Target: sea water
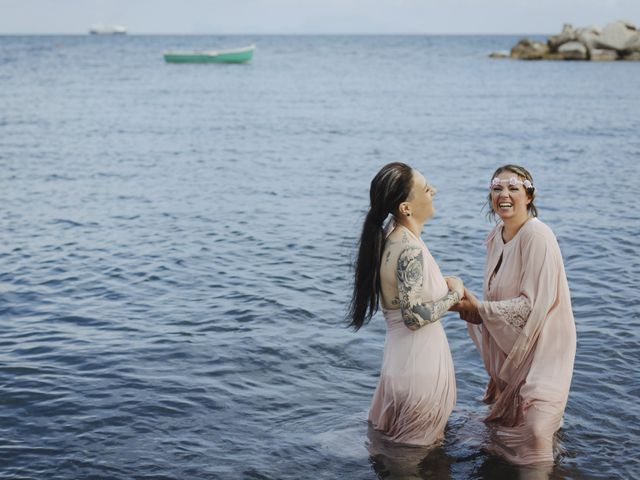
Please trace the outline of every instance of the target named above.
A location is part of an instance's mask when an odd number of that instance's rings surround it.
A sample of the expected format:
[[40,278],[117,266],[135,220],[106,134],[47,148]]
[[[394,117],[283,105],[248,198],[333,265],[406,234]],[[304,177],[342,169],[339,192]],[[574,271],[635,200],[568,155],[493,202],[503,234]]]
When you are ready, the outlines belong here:
[[[399,448],[386,455],[374,455],[365,419],[381,363],[385,324],[379,314],[357,334],[345,328],[355,250],[373,176],[387,161],[405,161],[418,168],[437,189],[435,216],[426,225],[422,236],[445,274],[458,274],[477,295],[481,293],[485,237],[491,227],[483,209],[491,172],[502,163],[524,164],[534,175],[540,218],[554,230],[562,250],[571,291],[578,336],[575,371],[552,478],[632,478],[639,475],[640,408],[639,249],[640,107],[638,62],[526,62],[487,59],[488,52],[511,48],[518,36],[0,36],[0,386],[0,475],[6,478],[245,478],[250,479],[313,478],[510,478],[521,472],[484,453],[483,392],[487,377],[462,321],[451,313],[443,320],[455,363],[459,399],[442,445],[431,453]],[[165,65],[163,50],[235,47],[256,42],[254,61],[247,65]]]

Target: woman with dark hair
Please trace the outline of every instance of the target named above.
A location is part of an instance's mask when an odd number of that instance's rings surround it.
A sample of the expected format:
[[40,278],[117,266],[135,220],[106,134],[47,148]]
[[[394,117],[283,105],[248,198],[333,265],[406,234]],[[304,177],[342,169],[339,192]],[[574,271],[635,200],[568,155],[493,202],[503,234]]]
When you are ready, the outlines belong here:
[[490,214],[501,218],[487,238],[487,253],[484,276],[484,301],[480,301],[466,289],[464,298],[455,308],[468,323],[468,330],[483,359],[489,378],[484,401],[492,406],[485,422],[490,425],[493,439],[489,449],[518,465],[551,464],[553,460],[553,436],[561,425],[572,376],[576,344],[576,333],[569,291],[561,254],[556,238],[550,228],[539,220],[534,202],[536,192],[531,175],[525,168],[515,165],[505,165],[494,172],[489,187]]
[[[462,281],[455,277],[443,277],[438,266],[420,236],[424,223],[435,214],[432,200],[437,190],[427,183],[423,175],[406,164],[396,162],[384,166],[372,180],[370,190],[370,209],[364,222],[355,269],[355,280],[350,312],[350,325],[357,330],[373,316],[380,303],[387,325],[387,329],[382,366],[378,385],[373,398],[369,414],[371,425],[391,441],[424,446],[431,445],[442,438],[447,421],[456,401],[456,391],[453,364],[445,332],[439,320],[462,297],[464,290]],[[382,225],[390,214],[390,219],[385,229]]]

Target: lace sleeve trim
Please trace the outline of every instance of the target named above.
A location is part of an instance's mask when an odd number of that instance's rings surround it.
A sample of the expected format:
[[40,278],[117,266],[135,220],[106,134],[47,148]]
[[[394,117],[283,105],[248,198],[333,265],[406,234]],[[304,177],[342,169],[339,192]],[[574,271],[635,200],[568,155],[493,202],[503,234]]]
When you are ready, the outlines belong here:
[[496,302],[495,303],[495,307],[498,314],[503,318],[512,326],[520,331],[524,327],[531,312],[531,308],[529,302],[526,297],[522,296],[512,299]]

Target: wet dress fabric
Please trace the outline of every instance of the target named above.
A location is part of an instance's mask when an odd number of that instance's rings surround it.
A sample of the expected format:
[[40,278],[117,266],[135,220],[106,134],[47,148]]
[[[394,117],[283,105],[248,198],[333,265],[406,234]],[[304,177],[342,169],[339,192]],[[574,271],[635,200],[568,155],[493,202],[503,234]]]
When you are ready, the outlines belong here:
[[502,224],[497,225],[488,237],[484,282],[484,301],[479,304],[478,312],[483,322],[479,325],[469,324],[468,331],[480,353],[489,378],[484,401],[491,405],[489,414],[485,421],[492,427],[492,441],[489,448],[513,463],[521,465],[548,464],[553,462],[553,435],[560,427],[569,392],[576,348],[576,333],[568,285],[559,246],[553,232],[542,222],[535,218],[527,221],[510,241],[505,243],[502,237]]
[[[439,320],[412,331],[404,324],[400,309],[394,310],[383,309],[386,326],[386,333],[382,365],[378,384],[373,397],[368,417],[371,425],[388,439],[395,442],[425,446],[431,445],[442,439],[445,427],[456,401],[456,388],[453,363],[445,331]],[[448,286],[437,264],[423,241],[419,239],[423,254],[423,282],[422,300],[429,303],[438,300],[448,294]]]

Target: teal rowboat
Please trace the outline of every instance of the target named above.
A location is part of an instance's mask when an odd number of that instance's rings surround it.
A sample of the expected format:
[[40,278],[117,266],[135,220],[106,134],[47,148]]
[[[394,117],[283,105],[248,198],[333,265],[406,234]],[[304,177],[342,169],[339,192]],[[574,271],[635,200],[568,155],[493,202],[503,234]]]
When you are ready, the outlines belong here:
[[240,48],[219,50],[203,51],[167,51],[163,53],[165,61],[169,63],[246,63],[251,60],[255,49],[255,45],[251,45],[246,47]]

